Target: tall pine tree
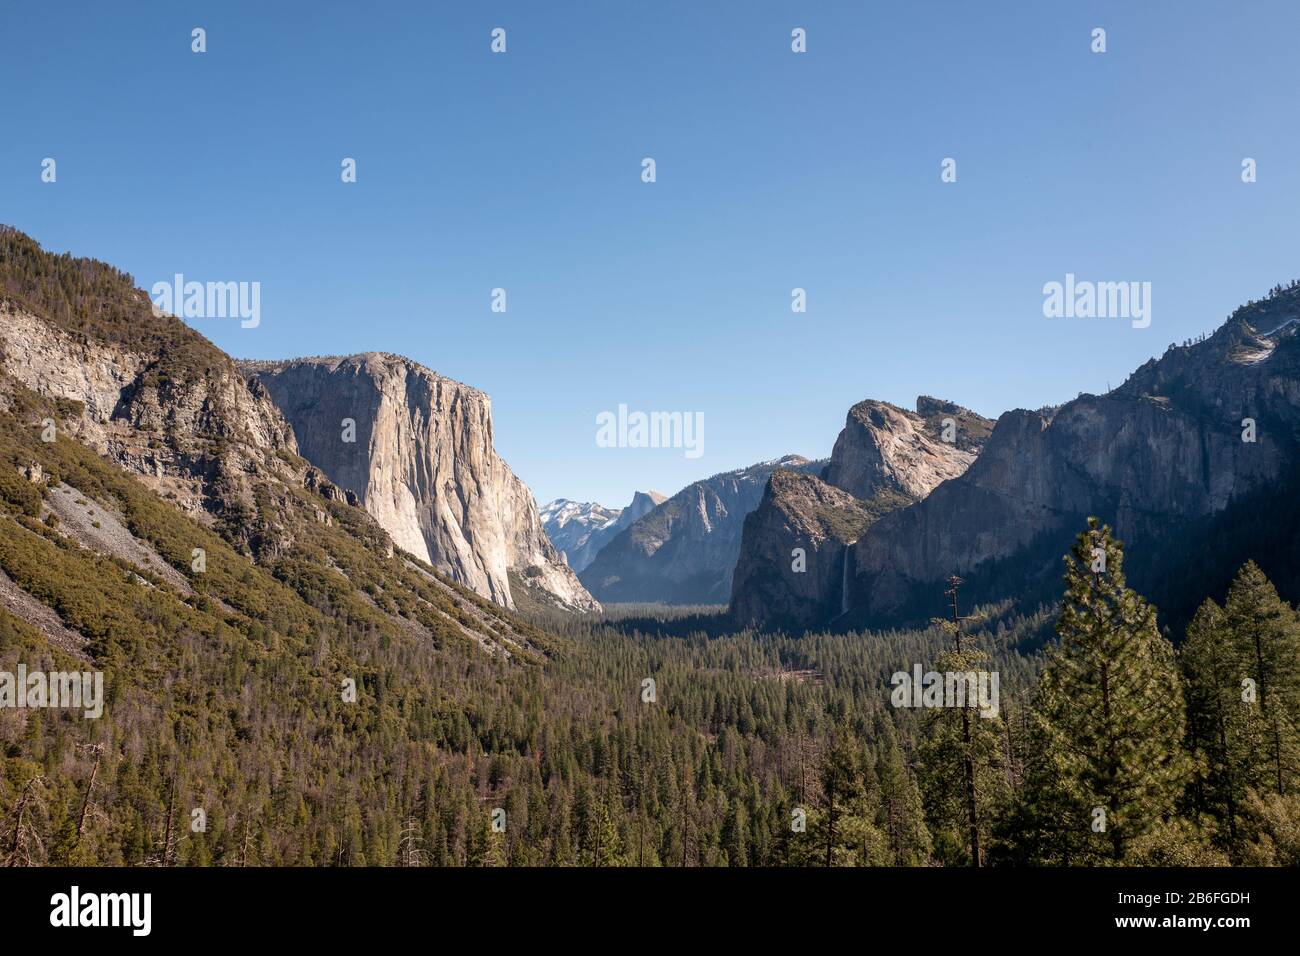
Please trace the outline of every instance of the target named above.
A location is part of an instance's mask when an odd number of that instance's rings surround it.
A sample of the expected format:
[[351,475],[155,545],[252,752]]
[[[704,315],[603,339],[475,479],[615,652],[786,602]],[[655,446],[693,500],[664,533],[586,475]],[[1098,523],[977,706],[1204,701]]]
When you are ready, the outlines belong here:
[[1228,629],[1222,608],[1207,599],[1190,622],[1179,657],[1186,682],[1187,744],[1196,761],[1196,771],[1189,794],[1191,808],[1198,814],[1209,814],[1219,822],[1216,844],[1236,860],[1241,852],[1240,814],[1249,785],[1251,753],[1258,750],[1259,721],[1240,684],[1246,672],[1246,661]]
[[1252,734],[1252,751],[1249,757],[1249,784],[1262,791],[1269,790],[1284,796],[1300,787],[1300,741],[1296,740],[1300,721],[1300,623],[1294,610],[1279,597],[1274,587],[1254,562],[1248,562],[1239,572],[1229,590],[1223,611],[1235,655],[1240,659],[1241,677],[1249,681],[1247,699],[1258,722],[1259,734]]
[[1190,773],[1191,762],[1183,750],[1184,718],[1182,685],[1171,645],[1157,631],[1155,610],[1125,585],[1122,544],[1112,537],[1110,528],[1092,518],[1065,560],[1067,588],[1057,623],[1058,642],[1040,679],[1035,705],[1036,739],[1041,749],[1025,789],[1032,816],[1055,818],[1035,828],[1043,843],[1037,854],[1051,863],[1127,862],[1161,832]]

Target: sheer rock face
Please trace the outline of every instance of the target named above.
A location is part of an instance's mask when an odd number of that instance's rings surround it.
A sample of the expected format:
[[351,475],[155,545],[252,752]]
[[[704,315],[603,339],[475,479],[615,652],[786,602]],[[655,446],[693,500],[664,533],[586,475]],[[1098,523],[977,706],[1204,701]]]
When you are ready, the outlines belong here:
[[153,490],[167,495],[190,514],[208,522],[253,509],[252,480],[258,473],[288,477],[293,471],[279,456],[280,452],[296,453],[293,433],[261,387],[247,383],[231,360],[211,348],[211,368],[183,383],[157,373],[159,355],[65,332],[13,303],[0,303],[0,342],[3,346],[6,371],[38,394],[82,403],[81,413],[66,421],[76,438],[143,479]]
[[[950,405],[951,413],[945,417],[943,403],[923,398],[917,404],[932,411],[928,418],[883,402],[869,400],[858,403],[849,411],[845,426],[836,442],[825,478],[831,484],[865,501],[884,488],[891,488],[916,498],[924,497],[942,482],[961,475],[974,460],[982,443],[979,432],[966,426],[970,419],[983,420],[958,406]],[[944,417],[951,421],[951,441],[944,441]]]
[[788,456],[780,460],[762,463],[693,483],[652,510],[608,543],[579,577],[600,601],[681,604],[719,604],[729,600],[745,517],[758,505],[769,476],[779,467],[797,470],[817,467],[801,456]]
[[337,484],[354,492],[368,511],[399,546],[486,597],[513,608],[509,571],[552,603],[582,611],[599,609],[544,533],[533,495],[494,451],[490,400],[485,393],[441,376],[405,358],[378,352],[342,358],[316,358],[278,362],[240,362],[243,371],[264,387],[293,428],[302,455]]
[[[1050,596],[1063,554],[1090,514],[1109,522],[1128,547],[1129,580],[1177,578],[1179,561],[1192,560],[1186,537],[1247,496],[1259,496],[1296,469],[1300,439],[1300,338],[1296,333],[1300,304],[1293,292],[1246,309],[1204,342],[1171,349],[1135,372],[1124,385],[1103,396],[1084,395],[1051,414],[1018,410],[1003,414],[979,459],[960,477],[939,486],[924,501],[881,519],[855,546],[851,600],[856,618],[871,624],[921,619],[949,573],[966,577],[968,601],[994,600],[1005,596]],[[1260,334],[1243,316],[1266,320],[1273,334]],[[1243,441],[1245,418],[1256,422],[1256,441]]]
[[846,492],[808,474],[779,469],[772,473],[759,506],[745,518],[743,542],[734,575],[731,602],[732,617],[740,626],[807,628],[830,622],[843,611],[842,595],[851,570],[846,563],[851,557],[850,545],[872,519],[866,505]]
[[[731,594],[731,611],[738,624],[757,627],[802,629],[836,625],[847,620],[855,567],[853,545],[877,518],[922,499],[942,483],[963,474],[982,449],[993,423],[954,403],[921,396],[915,413],[881,401],[865,400],[851,407],[822,478],[775,472],[757,509],[747,518]],[[802,556],[802,570],[796,570],[796,549]]]

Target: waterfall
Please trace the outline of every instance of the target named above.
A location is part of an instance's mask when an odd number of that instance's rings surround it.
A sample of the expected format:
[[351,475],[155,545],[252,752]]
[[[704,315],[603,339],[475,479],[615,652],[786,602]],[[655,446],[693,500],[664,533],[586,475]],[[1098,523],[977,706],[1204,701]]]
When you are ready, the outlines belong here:
[[849,566],[851,555],[851,546],[857,542],[849,542],[844,548],[842,568],[841,593],[841,615],[847,614],[849,610]]

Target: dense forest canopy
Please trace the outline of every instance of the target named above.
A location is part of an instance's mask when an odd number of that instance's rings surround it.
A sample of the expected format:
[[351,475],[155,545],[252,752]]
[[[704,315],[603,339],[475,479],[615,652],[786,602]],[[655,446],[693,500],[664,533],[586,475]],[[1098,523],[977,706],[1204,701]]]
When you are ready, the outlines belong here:
[[[914,630],[786,635],[732,629],[719,609],[630,608],[593,620],[534,609],[509,614],[401,553],[369,516],[324,482],[253,476],[249,500],[212,496],[226,512],[201,521],[76,440],[77,402],[45,398],[0,373],[0,674],[92,671],[104,675],[103,717],[63,709],[18,707],[0,698],[0,865],[566,865],[607,866],[1300,864],[1300,618],[1253,559],[1289,579],[1295,567],[1286,499],[1203,531],[1199,546],[1229,586],[1208,598],[1191,578],[1151,584],[1181,610],[1162,631],[1155,606],[1125,581],[1123,545],[1097,520],[1080,529],[1053,606],[1026,615],[1005,604],[965,608],[959,585],[933,595],[933,626]],[[186,391],[208,377],[233,374],[229,359],[175,319],[156,315],[129,277],[98,262],[49,255],[21,233],[0,228],[0,306],[32,310],[68,336],[147,350],[154,358],[142,387]],[[967,706],[897,707],[896,676],[915,670],[998,675],[998,707],[987,715]],[[57,494],[89,525],[111,516],[149,556],[134,562],[78,543],[50,506]],[[207,436],[213,447],[189,464],[220,476],[238,434]],[[1244,541],[1273,540],[1277,554],[1239,556]],[[283,474],[301,475],[305,463],[284,452]],[[1281,529],[1269,539],[1248,521]]]
[[[645,615],[596,622],[552,616],[532,629],[532,651],[505,660],[429,620],[437,639],[416,639],[393,622],[419,613],[419,578],[367,541],[359,510],[335,501],[279,502],[304,544],[275,563],[255,563],[74,441],[40,442],[38,420],[52,411],[32,394],[11,387],[0,428],[0,570],[92,642],[80,659],[10,612],[0,610],[0,669],[104,670],[110,702],[101,721],[62,711],[0,709],[0,862],[14,864],[293,865],[969,865],[974,834],[982,863],[1300,863],[1300,763],[1297,759],[1300,621],[1252,564],[1242,569],[1223,607],[1207,602],[1177,654],[1123,578],[1121,548],[1100,525],[1084,530],[1068,571],[1054,645],[1044,651],[1042,633],[1052,614],[1008,619],[992,607],[961,622],[962,648],[938,593],[935,626],[921,631],[786,636],[693,627],[708,614],[652,626]],[[193,585],[190,595],[64,538],[41,513],[41,501],[60,480],[113,509]],[[914,666],[995,669],[1002,680],[999,716],[985,719],[960,708],[910,709],[890,705],[890,675]],[[207,570],[195,574],[189,558],[195,544],[207,549]],[[1095,546],[1110,558],[1104,575],[1089,571]],[[1105,672],[1110,713],[1095,706]],[[339,692],[348,678],[357,683],[355,704]],[[328,526],[307,516],[323,506],[334,519]],[[1254,681],[1254,701],[1242,702],[1242,680]],[[19,473],[39,462],[40,482]]]

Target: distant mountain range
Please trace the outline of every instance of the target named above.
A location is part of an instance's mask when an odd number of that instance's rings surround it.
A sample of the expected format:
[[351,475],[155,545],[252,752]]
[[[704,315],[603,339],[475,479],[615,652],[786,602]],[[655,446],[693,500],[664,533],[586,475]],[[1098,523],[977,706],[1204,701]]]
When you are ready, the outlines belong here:
[[594,597],[605,602],[728,603],[735,624],[767,629],[892,627],[923,623],[936,612],[950,575],[960,575],[966,604],[1006,601],[1027,612],[1057,596],[1060,558],[1091,514],[1109,522],[1129,547],[1129,579],[1162,609],[1162,622],[1180,627],[1205,593],[1220,593],[1244,560],[1255,559],[1288,597],[1300,597],[1300,552],[1293,546],[1300,512],[1300,289],[1293,283],[1239,309],[1217,332],[1146,363],[1119,387],[1103,395],[1083,395],[1058,407],[1006,412],[995,422],[948,401],[922,396],[913,411],[870,399],[852,407],[827,463],[791,456],[695,482],[584,554],[578,577]]
[[[780,495],[801,487],[815,494],[819,519],[847,527],[857,526],[855,499],[876,499],[867,509],[873,516],[920,499],[941,481],[961,474],[975,458],[993,423],[960,406],[923,395],[912,412],[881,402],[865,401],[852,408],[830,459],[815,462],[794,454],[714,476],[689,485],[617,534],[584,551],[579,579],[599,601],[618,603],[719,604],[734,600],[733,574],[740,573],[740,616],[769,617],[750,602],[766,603],[766,577],[759,573],[752,556],[757,539],[748,548],[743,542],[747,521],[761,504],[780,508],[788,505],[764,497],[771,478]],[[824,513],[837,501],[846,508],[843,522]],[[557,516],[572,511],[572,507],[554,503]],[[547,528],[553,539],[564,530]],[[758,588],[759,596],[747,596],[750,588]],[[772,539],[764,547],[777,547]]]
[[1295,544],[1300,446],[1300,288],[1294,284],[1237,310],[1214,334],[1198,342],[1172,347],[1134,372],[1123,385],[1103,395],[1082,395],[1052,411],[1014,410],[1001,416],[976,461],[961,475],[936,487],[923,501],[883,517],[852,546],[847,618],[859,624],[922,620],[933,611],[946,575],[962,575],[968,602],[1012,598],[1027,608],[1059,594],[1060,558],[1090,514],[1110,523],[1126,545],[1128,580],[1162,610],[1164,623],[1180,626],[1207,592],[1221,597],[1233,573],[1248,559],[1256,560],[1284,594],[1294,601],[1300,581],[1300,551]]
[[1054,598],[1060,557],[1089,514],[1110,522],[1129,547],[1128,575],[1173,624],[1185,619],[1191,601],[1220,591],[1245,559],[1255,559],[1289,598],[1300,588],[1300,555],[1294,545],[1300,510],[1300,285],[1281,286],[1240,308],[1213,335],[1169,349],[1105,395],[1083,395],[1058,407],[1005,412],[995,423],[953,403],[923,396],[912,410],[868,399],[850,409],[828,462],[791,455],[697,481],[668,498],[646,491],[621,510],[559,499],[540,512],[530,492],[492,448],[491,402],[485,394],[390,353],[237,364],[177,320],[159,313],[127,277],[103,264],[52,256],[19,232],[6,230],[4,238],[3,363],[14,385],[68,406],[71,434],[253,558],[273,559],[295,547],[295,534],[275,512],[288,486],[363,509],[397,549],[506,609],[521,599],[578,612],[599,611],[599,602],[729,603],[735,622],[762,628],[880,627],[926,621],[949,574],[961,575],[967,603],[1010,599],[1026,609]]
[[543,506],[540,513],[544,529],[551,540],[564,555],[570,567],[576,572],[580,572],[590,564],[602,547],[638,519],[666,500],[666,496],[655,491],[643,492],[637,491],[629,505],[622,509],[610,509],[596,503],[557,499]]
[[731,578],[739,552],[744,517],[757,506],[770,475],[777,469],[818,470],[822,464],[794,455],[720,474],[692,483],[631,524],[608,542],[578,576],[591,593],[600,601],[681,604],[726,603],[731,589]]

